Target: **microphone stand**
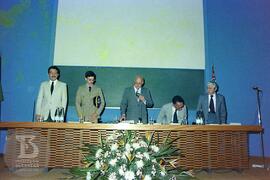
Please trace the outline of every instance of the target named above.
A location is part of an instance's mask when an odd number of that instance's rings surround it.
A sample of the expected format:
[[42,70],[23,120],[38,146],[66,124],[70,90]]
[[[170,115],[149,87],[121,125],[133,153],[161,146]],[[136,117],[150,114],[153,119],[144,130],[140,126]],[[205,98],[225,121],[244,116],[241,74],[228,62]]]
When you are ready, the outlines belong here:
[[[138,102],[140,106],[140,117],[138,117],[139,123],[143,123],[142,120],[142,108],[143,102],[142,101],[138,99],[138,101],[140,102]],[[139,97],[141,94],[137,92],[136,93],[136,97],[139,98]]]
[[32,122],[35,122],[35,115],[36,103],[34,99],[33,109],[32,118]]
[[[262,123],[261,108],[260,93],[261,92],[263,92],[258,88],[254,89],[256,90],[257,104],[257,109],[259,125],[260,126],[262,127]],[[263,159],[263,168],[266,168],[265,158],[264,147],[263,130],[262,128],[262,131],[260,133],[261,147],[261,151]]]
[[142,103],[139,99],[140,111],[140,117],[137,119],[139,119],[139,123],[143,123],[142,120],[142,111],[143,101]]

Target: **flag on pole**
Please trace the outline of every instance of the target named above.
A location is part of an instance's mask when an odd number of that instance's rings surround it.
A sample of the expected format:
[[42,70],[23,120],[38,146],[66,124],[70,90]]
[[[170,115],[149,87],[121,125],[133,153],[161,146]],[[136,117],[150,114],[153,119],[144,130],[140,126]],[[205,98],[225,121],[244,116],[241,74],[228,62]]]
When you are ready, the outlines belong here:
[[212,76],[211,81],[215,82],[216,80],[215,72],[214,67],[214,65],[212,65]]

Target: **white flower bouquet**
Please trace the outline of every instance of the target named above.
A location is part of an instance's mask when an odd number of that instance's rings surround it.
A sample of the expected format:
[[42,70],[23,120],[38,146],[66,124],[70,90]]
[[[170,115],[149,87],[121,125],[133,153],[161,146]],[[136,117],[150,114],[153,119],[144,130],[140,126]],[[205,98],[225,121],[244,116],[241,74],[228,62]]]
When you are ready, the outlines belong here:
[[142,138],[137,131],[114,131],[113,134],[104,139],[100,136],[100,141],[98,145],[87,144],[81,149],[87,153],[84,158],[83,162],[86,166],[82,168],[79,167],[71,169],[72,177],[77,179],[79,178],[88,180],[92,179],[127,180],[141,179],[145,180],[158,179],[169,179],[181,172],[177,165],[178,159],[173,157],[179,157],[179,150],[171,145],[177,139],[171,140],[167,136],[161,146],[158,146],[158,142],[154,142],[154,133],[147,133]]

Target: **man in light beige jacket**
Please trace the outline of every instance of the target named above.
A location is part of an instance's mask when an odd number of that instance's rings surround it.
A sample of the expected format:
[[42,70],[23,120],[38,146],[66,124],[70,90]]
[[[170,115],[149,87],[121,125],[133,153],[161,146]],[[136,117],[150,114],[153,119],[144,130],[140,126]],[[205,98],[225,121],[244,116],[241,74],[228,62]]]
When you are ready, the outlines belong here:
[[58,79],[60,75],[60,71],[58,67],[56,66],[52,66],[48,68],[48,72],[49,80],[47,81],[42,82],[40,87],[38,96],[36,104],[36,120],[39,121],[51,121],[55,120],[55,113],[57,108],[62,108],[64,112],[63,112],[62,116],[64,117],[67,105],[67,88],[66,83],[64,83],[58,80]]
[[105,106],[105,102],[103,94],[101,88],[95,85],[96,78],[96,74],[95,73],[91,71],[87,71],[85,74],[85,78],[86,84],[83,85],[78,88],[76,95],[76,108],[77,112],[80,122],[87,122],[98,123],[101,113],[102,113]]

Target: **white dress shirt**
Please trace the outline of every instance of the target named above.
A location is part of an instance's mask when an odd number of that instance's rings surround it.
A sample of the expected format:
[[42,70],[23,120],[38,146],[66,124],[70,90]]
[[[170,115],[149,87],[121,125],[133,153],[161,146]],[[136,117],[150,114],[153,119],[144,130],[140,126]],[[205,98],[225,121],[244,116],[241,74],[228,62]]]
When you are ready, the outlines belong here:
[[49,80],[51,82],[49,82],[51,87],[52,83],[53,81],[54,83],[54,88],[58,81],[57,79],[56,79],[55,81]]
[[[141,94],[141,88],[137,89],[134,85],[134,89],[136,96],[137,96],[137,93]],[[143,103],[146,104],[146,100],[144,100]],[[137,101],[139,102],[139,98],[137,97]]]

